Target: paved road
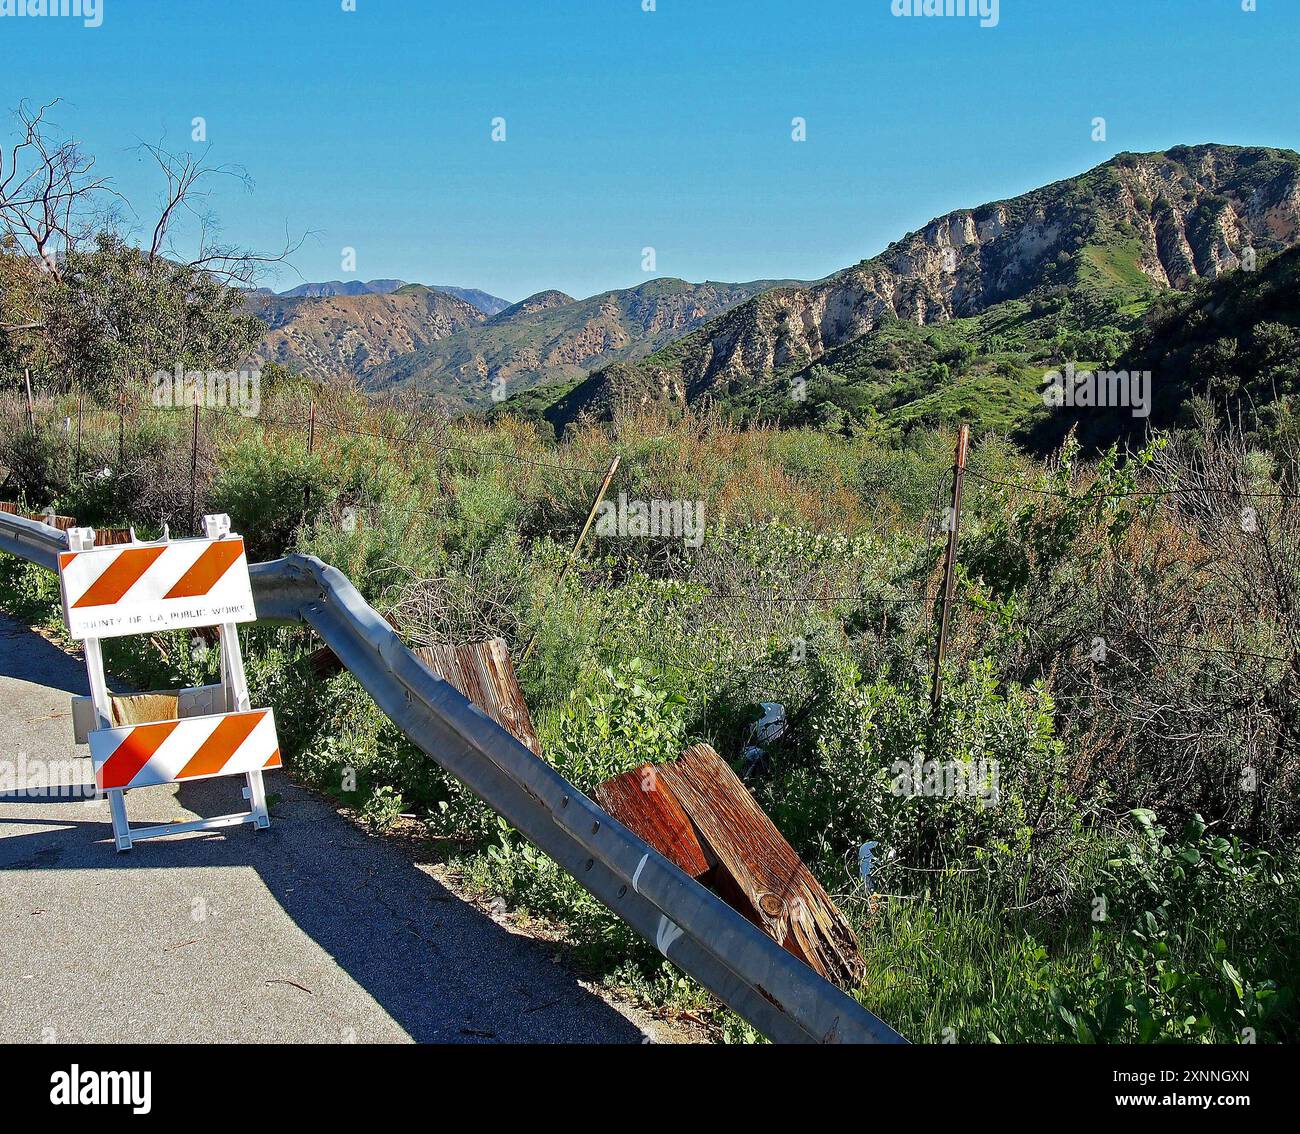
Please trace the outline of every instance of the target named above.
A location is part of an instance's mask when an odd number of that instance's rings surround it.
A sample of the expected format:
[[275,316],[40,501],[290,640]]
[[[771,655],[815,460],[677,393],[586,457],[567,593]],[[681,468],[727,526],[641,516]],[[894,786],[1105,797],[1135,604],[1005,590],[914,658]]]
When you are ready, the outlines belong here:
[[[363,834],[279,773],[268,773],[268,789],[283,796],[267,832],[243,826],[222,832],[154,840],[117,855],[110,840],[107,804],[34,790],[47,760],[66,785],[91,781],[90,762],[72,742],[69,695],[87,692],[84,665],[25,628],[0,615],[0,933],[5,957],[0,987],[0,1042],[204,1041],[209,1042],[643,1042],[642,1028],[583,987],[545,944],[510,932],[421,872],[403,849]],[[241,777],[129,793],[126,808],[133,824],[242,811]]]

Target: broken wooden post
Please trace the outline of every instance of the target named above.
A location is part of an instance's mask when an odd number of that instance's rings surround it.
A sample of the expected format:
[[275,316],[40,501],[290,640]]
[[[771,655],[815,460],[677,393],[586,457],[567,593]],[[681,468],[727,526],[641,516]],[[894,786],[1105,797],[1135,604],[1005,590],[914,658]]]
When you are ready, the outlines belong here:
[[679,759],[655,766],[645,765],[599,785],[594,797],[612,816],[748,918],[821,975],[851,989],[861,983],[865,970],[854,932],[831,899],[731,769],[709,745],[699,744],[688,748]]
[[460,645],[434,645],[415,648],[412,652],[426,667],[450,684],[500,726],[508,731],[535,754],[540,756],[540,745],[518,680],[510,660],[508,646],[503,638],[493,638],[485,641]]
[[44,523],[64,531],[77,526],[77,522],[73,517],[54,514],[50,512],[35,513],[26,511],[13,502],[0,502],[0,510],[9,514],[21,516],[28,519]]
[[607,811],[686,873],[699,880],[709,873],[713,865],[700,844],[690,820],[678,799],[671,791],[658,783],[658,768],[651,765],[644,766],[604,782],[595,789],[594,799]]
[[[508,647],[504,639],[495,638],[461,645],[434,645],[413,648],[412,652],[423,665],[448,683],[533,752],[540,755],[540,746],[532,720],[510,660]],[[309,656],[308,663],[315,677],[322,679],[343,670],[341,662],[329,647],[322,647]]]

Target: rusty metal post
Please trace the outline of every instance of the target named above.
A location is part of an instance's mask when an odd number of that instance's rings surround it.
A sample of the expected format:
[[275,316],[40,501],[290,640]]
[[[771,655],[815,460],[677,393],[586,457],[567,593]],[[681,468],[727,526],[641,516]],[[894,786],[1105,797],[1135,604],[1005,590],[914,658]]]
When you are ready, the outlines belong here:
[[956,556],[959,534],[963,485],[969,438],[969,427],[964,424],[959,427],[953,471],[952,503],[948,514],[946,526],[948,533],[942,590],[941,617],[932,686],[932,705],[936,710],[941,702],[943,683],[943,664],[946,650],[950,611],[955,585]]

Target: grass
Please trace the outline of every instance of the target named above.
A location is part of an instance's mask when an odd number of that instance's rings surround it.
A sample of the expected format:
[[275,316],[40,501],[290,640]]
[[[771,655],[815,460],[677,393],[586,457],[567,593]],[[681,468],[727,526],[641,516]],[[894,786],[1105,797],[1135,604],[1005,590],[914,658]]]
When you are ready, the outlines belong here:
[[1140,268],[1142,249],[1141,242],[1135,238],[1104,245],[1089,245],[1081,250],[1081,257],[1086,267],[1080,274],[1082,283],[1111,287],[1134,295],[1135,299],[1140,296],[1150,296],[1154,290],[1151,280]]

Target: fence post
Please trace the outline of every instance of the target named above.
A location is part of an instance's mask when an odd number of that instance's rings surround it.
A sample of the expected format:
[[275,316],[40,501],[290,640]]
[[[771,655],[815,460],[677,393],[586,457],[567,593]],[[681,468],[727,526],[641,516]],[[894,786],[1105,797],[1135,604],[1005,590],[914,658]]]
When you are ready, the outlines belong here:
[[196,388],[193,412],[192,441],[191,468],[191,495],[190,506],[192,529],[196,534],[199,530],[196,495],[197,487],[197,456],[199,433],[200,395]]
[[30,376],[30,368],[25,367],[24,371],[26,391],[28,424],[31,432],[35,433],[34,410],[33,397]]
[[74,474],[78,482],[80,478],[82,449],[83,395],[79,390],[78,397],[77,430],[76,441],[76,455],[74,467]]
[[[316,415],[315,398],[310,401],[309,410],[307,450],[309,458],[314,453],[314,438]],[[309,512],[311,505],[311,485],[309,480],[305,488],[304,497],[304,512]]]
[[948,536],[946,545],[942,595],[941,616],[932,687],[932,707],[937,709],[941,701],[943,678],[942,668],[946,649],[950,611],[955,585],[955,570],[961,511],[962,493],[970,428],[964,424],[959,429],[953,471],[952,502],[947,519]]
[[[604,479],[592,504],[587,518],[570,554],[557,578],[557,585],[564,580],[572,567],[603,499],[612,481],[621,460],[620,456],[615,455],[605,475]],[[520,658],[520,664],[527,660],[536,644],[537,632],[533,632]]]

